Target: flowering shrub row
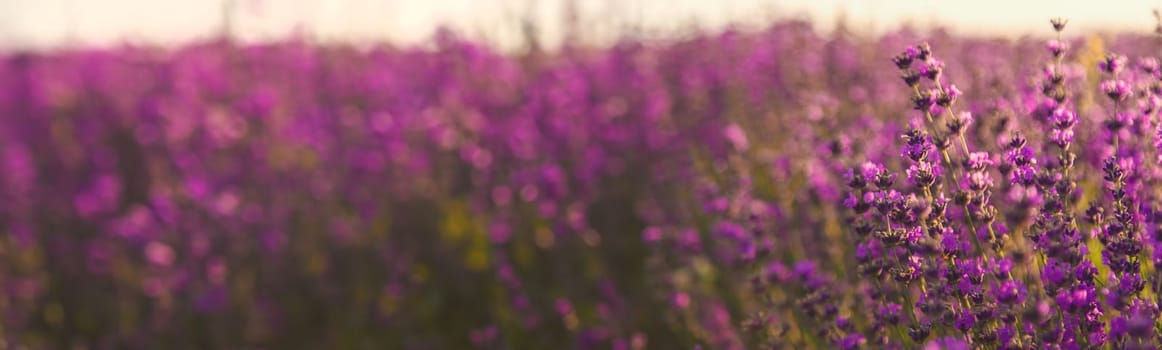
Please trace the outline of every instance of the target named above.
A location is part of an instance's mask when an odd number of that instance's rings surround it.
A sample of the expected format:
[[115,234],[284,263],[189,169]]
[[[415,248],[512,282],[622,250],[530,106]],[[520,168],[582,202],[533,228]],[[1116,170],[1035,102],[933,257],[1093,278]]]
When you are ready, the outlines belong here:
[[903,348],[1151,348],[1157,345],[1160,197],[1159,84],[1158,44],[1139,36],[1119,36],[1107,45],[1138,60],[1106,53],[1101,39],[1005,41],[901,31],[873,39],[848,32],[822,36],[802,22],[781,22],[761,32],[727,32],[662,43],[624,42],[603,50],[565,46],[560,52],[507,55],[442,32],[430,48],[322,46],[299,41],[243,46],[217,41],[168,50],[141,47],[5,54],[0,70],[0,258],[0,348],[169,349],[203,348],[582,349]]

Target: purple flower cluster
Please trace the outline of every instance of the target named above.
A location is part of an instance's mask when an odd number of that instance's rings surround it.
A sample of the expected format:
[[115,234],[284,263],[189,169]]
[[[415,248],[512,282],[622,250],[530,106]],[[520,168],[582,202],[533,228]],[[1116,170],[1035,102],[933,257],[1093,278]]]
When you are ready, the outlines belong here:
[[1162,289],[1162,75],[1153,38],[1124,34],[1111,40],[1062,38],[1065,20],[1052,20],[1055,37],[1047,42],[956,37],[940,30],[921,35],[906,29],[871,38],[842,29],[821,35],[808,22],[782,21],[760,31],[729,30],[664,41],[627,40],[607,48],[567,45],[561,50],[506,54],[442,30],[427,47],[353,47],[296,41],[247,45],[216,41],[167,49],[131,46],[0,55],[0,247],[0,348],[135,349],[203,348],[576,349],[1152,349],[1162,347],[1159,300]]
[[[901,139],[908,183],[897,190],[893,187],[891,170],[880,164],[865,164],[848,172],[846,185],[852,190],[844,204],[852,210],[851,230],[856,238],[856,258],[866,279],[851,282],[873,290],[868,310],[905,302],[905,317],[894,317],[886,324],[876,315],[868,329],[878,347],[915,347],[934,336],[940,339],[925,346],[1015,349],[1036,348],[1157,348],[1160,339],[1156,324],[1159,312],[1152,275],[1145,273],[1156,241],[1146,236],[1144,216],[1157,217],[1151,206],[1139,204],[1158,197],[1147,185],[1157,174],[1143,159],[1159,150],[1149,138],[1157,135],[1157,97],[1158,65],[1156,59],[1143,59],[1140,88],[1135,88],[1126,72],[1127,58],[1108,53],[1096,65],[1105,77],[1096,90],[1109,104],[1084,106],[1077,102],[1065,64],[1071,45],[1060,37],[1065,21],[1051,21],[1058,37],[1046,44],[1052,59],[1040,75],[1039,97],[1030,96],[1028,113],[1040,128],[1018,127],[1010,121],[991,130],[998,158],[988,151],[974,151],[969,136],[975,120],[971,111],[955,112],[962,91],[942,82],[946,65],[938,59],[928,44],[910,46],[891,59],[912,92],[912,108],[919,113]],[[1079,151],[1105,153],[1100,163],[1078,164],[1076,126],[1084,123],[1077,109],[1092,110],[1104,109],[1108,116],[1098,122],[1104,135]],[[1104,188],[1104,194],[1083,203],[1084,190],[1078,185],[1090,171],[1102,175],[1089,186]],[[991,204],[996,190],[1017,201]],[[964,345],[941,344],[952,338]],[[1010,227],[1023,235],[1009,236]],[[910,325],[900,324],[899,319],[911,319]],[[895,327],[896,334],[882,330]]]

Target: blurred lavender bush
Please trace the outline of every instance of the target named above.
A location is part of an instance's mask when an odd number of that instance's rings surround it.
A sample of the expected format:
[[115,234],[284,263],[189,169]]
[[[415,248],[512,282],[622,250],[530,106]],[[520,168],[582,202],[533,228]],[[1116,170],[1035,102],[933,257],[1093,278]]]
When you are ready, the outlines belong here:
[[[606,49],[574,48],[509,56],[444,32],[433,49],[378,47],[367,50],[294,41],[248,47],[214,41],[171,50],[137,47],[5,55],[0,70],[0,167],[0,288],[0,349],[484,349],[1003,348],[1008,349],[1157,348],[1162,208],[1159,122],[1159,44],[1146,36],[1045,41],[976,39],[902,31],[870,39],[841,30],[825,37],[802,22],[780,22],[759,33],[728,31],[662,43],[626,41]],[[1106,46],[1135,59],[1106,54]]]

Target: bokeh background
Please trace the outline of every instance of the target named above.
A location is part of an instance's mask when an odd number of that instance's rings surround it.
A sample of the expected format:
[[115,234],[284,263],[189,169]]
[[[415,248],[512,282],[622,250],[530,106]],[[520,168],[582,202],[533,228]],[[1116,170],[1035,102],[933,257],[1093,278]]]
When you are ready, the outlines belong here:
[[[1077,90],[1078,109],[1095,108],[1097,64],[1108,48],[1139,57],[1159,54],[1152,1],[659,0],[495,1],[443,0],[298,0],[166,1],[0,0],[0,349],[692,349],[835,348],[837,335],[813,330],[834,321],[826,303],[864,330],[875,319],[861,301],[868,285],[856,272],[844,173],[868,159],[900,168],[899,136],[908,125],[911,94],[890,59],[907,46],[927,41],[946,63],[945,77],[964,90],[964,108],[980,115],[967,137],[977,149],[1001,153],[1000,135],[1022,130],[1034,142],[1045,142],[1044,121],[1031,119],[1042,98],[1037,80],[1049,59],[1042,40],[1053,37],[1049,17],[1071,18],[1065,37],[1073,47],[1062,78]],[[1033,196],[1018,187],[998,184],[996,197],[1014,233],[1027,226]],[[1100,188],[1100,151],[1078,149],[1085,188]],[[825,297],[809,292],[823,276],[851,288]],[[1095,128],[1078,128],[1078,142],[1100,142]]]

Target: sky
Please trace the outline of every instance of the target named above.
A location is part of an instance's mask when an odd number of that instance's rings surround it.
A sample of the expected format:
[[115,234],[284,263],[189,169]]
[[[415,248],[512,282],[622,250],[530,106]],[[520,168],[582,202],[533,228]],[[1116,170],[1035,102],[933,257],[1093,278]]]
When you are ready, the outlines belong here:
[[[520,18],[534,18],[542,39],[549,47],[559,41],[565,28],[562,14],[567,0],[0,0],[0,47],[48,47],[68,45],[110,45],[121,41],[167,43],[179,43],[219,34],[226,12],[236,37],[248,41],[280,39],[297,32],[322,40],[373,41],[388,40],[404,44],[423,43],[439,25],[446,25],[470,36],[481,38],[502,46],[520,42]],[[1162,7],[1162,0],[779,0],[575,0],[586,41],[601,42],[634,29],[643,33],[676,34],[696,23],[699,28],[720,28],[731,23],[758,26],[780,17],[812,17],[824,31],[834,24],[836,16],[842,14],[859,30],[873,33],[891,29],[906,21],[923,28],[936,24],[947,26],[957,33],[983,35],[1017,35],[1047,32],[1047,18],[1059,16],[1070,19],[1070,31],[1109,30],[1152,31],[1154,27],[1153,8]]]

